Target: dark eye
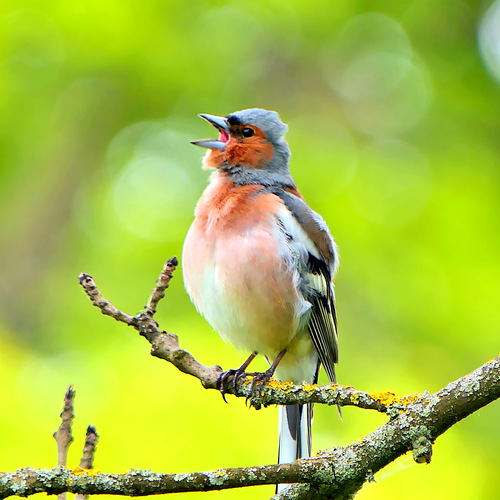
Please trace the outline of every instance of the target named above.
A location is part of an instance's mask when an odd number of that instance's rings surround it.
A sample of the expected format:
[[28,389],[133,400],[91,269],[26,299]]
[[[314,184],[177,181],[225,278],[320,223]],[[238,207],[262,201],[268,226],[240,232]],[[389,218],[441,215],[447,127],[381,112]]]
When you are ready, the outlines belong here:
[[252,128],[246,127],[242,129],[241,132],[244,138],[245,137],[249,137],[253,136],[255,132],[254,131]]

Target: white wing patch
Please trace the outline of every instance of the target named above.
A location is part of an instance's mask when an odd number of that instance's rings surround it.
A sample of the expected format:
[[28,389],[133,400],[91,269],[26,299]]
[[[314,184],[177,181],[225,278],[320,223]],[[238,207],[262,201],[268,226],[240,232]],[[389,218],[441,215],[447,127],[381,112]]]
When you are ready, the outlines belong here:
[[320,259],[321,257],[317,248],[290,211],[284,206],[277,214],[283,228],[286,233],[291,239],[291,245],[299,245],[303,247],[303,251],[309,252],[317,258]]

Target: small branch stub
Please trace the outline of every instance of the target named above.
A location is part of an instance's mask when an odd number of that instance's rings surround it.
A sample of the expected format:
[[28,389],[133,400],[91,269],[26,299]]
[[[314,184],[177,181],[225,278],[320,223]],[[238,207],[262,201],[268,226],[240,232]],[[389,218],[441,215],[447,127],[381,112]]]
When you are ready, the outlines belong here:
[[[65,467],[67,464],[67,456],[69,447],[73,441],[72,430],[72,421],[74,417],[73,407],[75,392],[72,385],[70,385],[65,393],[63,409],[60,415],[62,421],[58,429],[53,435],[57,443],[58,455],[57,465]],[[66,493],[62,493],[58,495],[58,500],[66,500]]]
[[86,436],[82,456],[80,463],[80,467],[83,469],[93,469],[93,462],[96,448],[98,441],[98,435],[95,426],[89,425],[86,432]]
[[[89,425],[86,432],[86,436],[82,456],[79,467],[84,471],[89,471],[87,470],[93,469],[93,465],[94,457],[98,440],[98,435],[95,426]],[[86,500],[90,496],[83,494],[77,494],[75,498],[78,500]]]
[[421,436],[412,443],[413,449],[413,457],[415,462],[419,464],[428,464],[431,462],[432,454],[432,443],[426,436]]

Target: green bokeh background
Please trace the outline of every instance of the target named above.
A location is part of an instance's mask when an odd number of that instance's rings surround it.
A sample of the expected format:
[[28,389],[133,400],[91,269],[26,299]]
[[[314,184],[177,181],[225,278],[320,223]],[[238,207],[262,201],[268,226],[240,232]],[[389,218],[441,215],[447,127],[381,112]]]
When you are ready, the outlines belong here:
[[[70,466],[78,465],[86,424],[95,424],[101,437],[94,466],[105,472],[122,472],[131,468],[178,472],[269,463],[276,459],[277,408],[253,411],[232,397],[226,406],[215,392],[203,390],[198,382],[150,355],[147,343],[133,331],[94,310],[76,281],[80,271],[91,273],[107,298],[134,315],[145,303],[165,259],[181,254],[182,242],[209,174],[200,169],[201,152],[188,141],[209,136],[213,131],[195,115],[200,112],[224,114],[253,105],[278,110],[289,125],[293,176],[311,206],[325,217],[341,249],[341,267],[336,283],[341,342],[340,382],[365,390],[391,390],[398,393],[434,391],[498,354],[499,294],[500,85],[483,34],[499,3],[444,0],[310,2],[300,1],[100,1],[72,2],[52,0],[44,2],[3,2],[0,6],[0,211],[2,234],[0,244],[0,470],[55,466],[56,452],[52,432],[57,428],[64,390],[72,382],[76,389],[75,442],[70,452]],[[396,498],[491,499],[498,493],[500,406],[494,403],[454,427],[437,441],[431,466],[416,465],[406,456],[380,473],[358,496],[362,500]],[[206,365],[238,366],[246,356],[223,342],[197,314],[184,290],[179,269],[157,315],[162,327],[179,335],[182,345]],[[381,415],[347,407],[341,423],[334,408],[316,407],[314,449],[351,443],[386,421]],[[274,488],[263,488],[185,495],[181,498],[267,498]]]

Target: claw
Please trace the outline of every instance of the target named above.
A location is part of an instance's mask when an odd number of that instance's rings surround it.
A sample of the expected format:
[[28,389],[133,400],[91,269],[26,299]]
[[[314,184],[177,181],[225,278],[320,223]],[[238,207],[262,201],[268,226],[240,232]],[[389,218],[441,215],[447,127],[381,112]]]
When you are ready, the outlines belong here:
[[220,392],[225,403],[228,403],[225,394],[226,396],[226,384],[227,380],[237,372],[237,370],[231,369],[221,373],[217,379],[216,384],[217,388]]
[[217,388],[220,392],[222,396],[224,401],[227,403],[226,397],[228,381],[232,378],[232,388],[234,393],[236,393],[237,385],[240,380],[248,375],[241,367],[237,369],[232,369],[222,372],[219,376],[216,383]]

